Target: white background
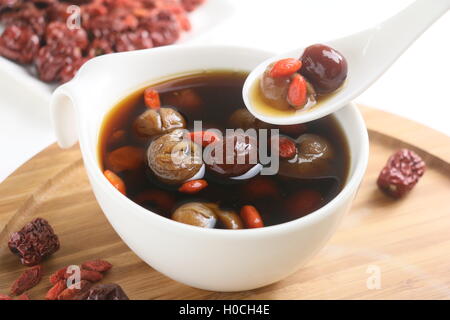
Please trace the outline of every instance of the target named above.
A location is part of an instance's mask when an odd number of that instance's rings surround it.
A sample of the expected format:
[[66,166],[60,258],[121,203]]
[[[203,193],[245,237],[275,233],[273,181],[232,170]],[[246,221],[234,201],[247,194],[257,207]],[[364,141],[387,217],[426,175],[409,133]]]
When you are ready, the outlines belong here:
[[[394,14],[410,3],[411,0],[234,0],[208,0],[207,4],[192,15],[194,27],[192,36],[186,42],[207,43],[234,44],[264,48],[279,51],[287,50],[293,47],[315,43],[347,35],[374,25]],[[450,15],[448,12],[431,27],[373,86],[357,99],[358,102],[398,114],[420,122],[450,135]],[[47,96],[28,91],[7,73],[0,70],[0,181],[32,156],[55,141],[50,122]],[[218,26],[210,28],[211,20],[219,22]],[[205,28],[210,30],[203,34]],[[429,0],[431,6],[434,0]]]

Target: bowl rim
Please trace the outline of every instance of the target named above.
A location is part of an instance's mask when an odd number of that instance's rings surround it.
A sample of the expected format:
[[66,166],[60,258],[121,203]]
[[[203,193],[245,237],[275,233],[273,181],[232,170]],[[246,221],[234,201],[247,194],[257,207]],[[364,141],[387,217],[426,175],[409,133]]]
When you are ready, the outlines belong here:
[[[367,167],[369,151],[369,142],[367,129],[361,113],[353,101],[343,107],[353,114],[354,126],[361,136],[359,145],[360,153],[355,155],[350,149],[350,171],[354,162],[354,171],[350,172],[344,187],[332,200],[317,210],[297,219],[279,224],[268,226],[262,228],[233,230],[209,228],[202,228],[181,223],[164,217],[137,204],[114,188],[105,177],[99,166],[95,152],[91,152],[89,144],[85,142],[90,140],[87,136],[87,130],[82,129],[83,123],[79,121],[79,137],[80,147],[84,160],[86,169],[91,177],[92,182],[101,188],[101,192],[116,200],[117,204],[124,208],[128,208],[126,214],[133,214],[139,219],[143,219],[169,229],[188,232],[201,236],[240,237],[257,237],[287,233],[316,223],[327,216],[333,213],[332,208],[341,204],[350,197],[352,192],[356,191],[363,177]],[[235,50],[266,54],[273,54],[272,52],[243,46],[215,45],[174,45],[166,47],[114,54],[112,55],[140,54],[153,53],[157,50],[163,51],[170,50],[183,50],[184,48],[200,50]],[[103,116],[100,125],[96,130],[97,134],[93,147],[97,148],[99,135],[104,118]],[[337,119],[338,123],[343,127],[342,121]],[[345,136],[350,142],[350,138],[344,131]],[[93,61],[89,62],[85,65],[90,65]],[[111,105],[107,112],[115,105]],[[92,60],[102,59],[98,57]],[[83,66],[83,70],[89,66]],[[79,78],[75,77],[75,81]]]

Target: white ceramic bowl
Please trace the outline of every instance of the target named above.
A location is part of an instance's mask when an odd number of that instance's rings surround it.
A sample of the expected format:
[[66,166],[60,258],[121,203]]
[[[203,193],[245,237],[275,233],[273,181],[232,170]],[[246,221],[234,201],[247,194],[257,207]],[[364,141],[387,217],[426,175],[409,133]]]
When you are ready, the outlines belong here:
[[364,121],[355,105],[350,104],[334,114],[343,128],[349,142],[351,158],[351,166],[348,181],[337,197],[317,211],[299,219],[286,223],[259,229],[237,230],[204,229],[183,224],[164,218],[141,207],[118,192],[106,179],[100,170],[97,148],[100,127],[106,113],[125,96],[144,85],[165,77],[195,70],[210,69],[232,69],[248,71],[273,54],[261,50],[226,46],[171,46],[154,49],[109,55],[96,58],[85,64],[74,80],[58,88],[53,95],[51,106],[56,135],[62,147],[69,147],[79,140],[85,166],[95,195],[108,220],[126,244],[142,259],[158,271],[175,280],[197,288],[216,291],[236,291],[247,290],[271,284],[296,271],[325,245],[336,229],[339,222],[350,207],[364,174],[368,159],[368,137]]

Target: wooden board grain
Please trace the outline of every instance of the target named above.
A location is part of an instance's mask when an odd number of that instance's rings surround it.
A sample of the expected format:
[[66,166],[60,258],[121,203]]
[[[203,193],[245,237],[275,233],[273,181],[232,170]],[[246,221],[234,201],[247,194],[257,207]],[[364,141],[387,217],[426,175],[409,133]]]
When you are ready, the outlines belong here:
[[[11,284],[25,268],[19,264],[18,259],[9,252],[6,244],[9,233],[16,230],[33,218],[40,216],[49,220],[60,237],[62,246],[58,252],[44,262],[45,276],[42,282],[28,293],[34,299],[42,299],[50,286],[46,277],[62,266],[80,263],[86,259],[105,258],[115,265],[103,282],[118,282],[132,299],[450,299],[450,206],[447,201],[450,194],[450,138],[433,130],[397,116],[373,109],[361,107],[370,132],[371,145],[369,167],[352,209],[344,219],[338,231],[324,249],[299,271],[278,283],[255,290],[236,293],[219,293],[194,289],[176,282],[162,275],[141,261],[120,239],[109,224],[95,201],[85,174],[78,147],[62,151],[55,145],[50,146],[21,167],[0,185],[0,293],[7,293]],[[378,173],[390,154],[401,147],[409,147],[418,152],[427,163],[428,169],[424,177],[409,196],[399,201],[392,200],[379,192],[375,184]]]

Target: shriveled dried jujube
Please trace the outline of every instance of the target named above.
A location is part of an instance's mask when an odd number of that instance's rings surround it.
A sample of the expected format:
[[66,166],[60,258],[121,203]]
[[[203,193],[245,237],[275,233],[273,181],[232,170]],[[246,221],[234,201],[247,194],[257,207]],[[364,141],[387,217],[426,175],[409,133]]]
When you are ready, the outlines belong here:
[[98,284],[90,288],[91,289],[87,291],[75,298],[77,300],[130,300],[126,294],[120,286],[116,284]]
[[11,25],[6,28],[4,32],[0,37],[0,55],[12,60],[25,64],[32,62],[33,58],[36,54],[39,48],[39,38],[34,32],[31,27],[24,25]]
[[21,263],[27,266],[33,266],[40,263],[44,258],[49,256],[58,250],[60,246],[59,239],[47,221],[41,218],[37,218],[24,226],[20,231],[12,233],[9,240],[8,245],[11,251],[20,257]]
[[393,197],[398,198],[402,197],[408,193],[417,183],[419,179],[423,176],[426,166],[424,162],[419,155],[412,151],[407,149],[401,149],[391,156],[385,166],[380,173],[377,182],[379,188],[387,194]]
[[47,45],[43,47],[39,50],[38,54],[35,60],[35,65],[40,79],[47,82],[58,81],[62,81],[61,73],[63,69],[69,65],[74,63],[82,58],[82,52],[80,48],[70,44],[69,45],[60,43],[55,45]]

